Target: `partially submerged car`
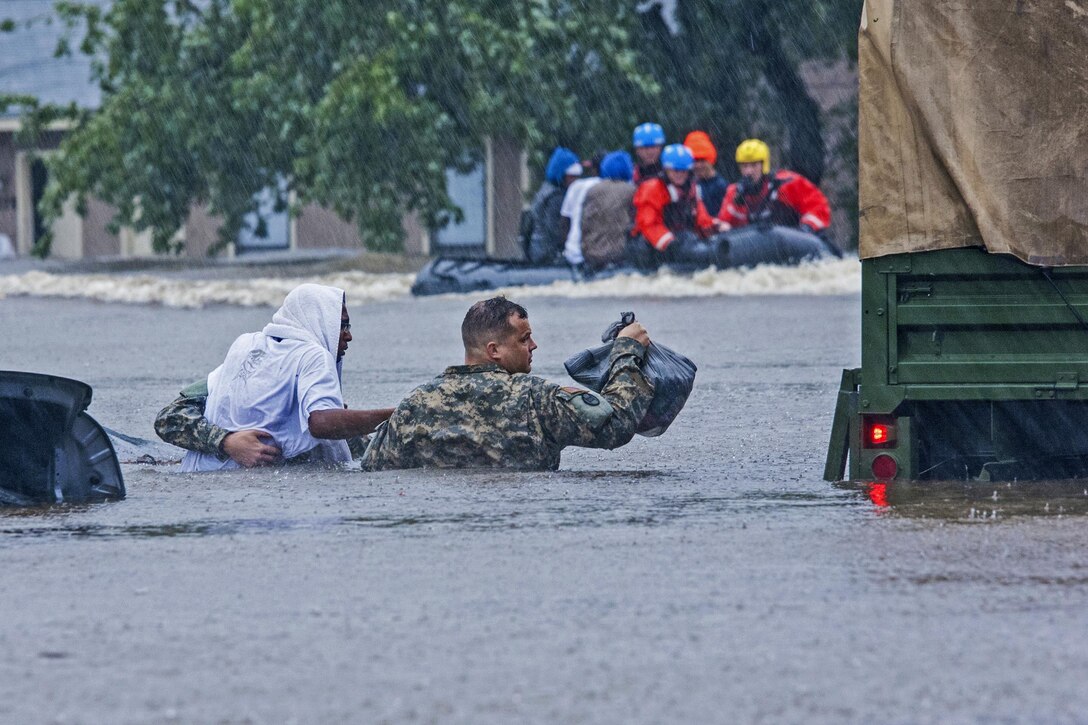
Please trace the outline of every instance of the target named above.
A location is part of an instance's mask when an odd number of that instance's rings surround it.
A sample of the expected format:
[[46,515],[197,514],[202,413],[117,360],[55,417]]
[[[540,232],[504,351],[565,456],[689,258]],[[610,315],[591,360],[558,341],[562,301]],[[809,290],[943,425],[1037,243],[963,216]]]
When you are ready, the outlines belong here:
[[92,399],[92,389],[82,382],[60,377],[24,372],[0,371],[0,468],[0,505],[23,505],[92,502],[124,498],[125,490],[119,463],[111,441],[102,427],[86,411]]

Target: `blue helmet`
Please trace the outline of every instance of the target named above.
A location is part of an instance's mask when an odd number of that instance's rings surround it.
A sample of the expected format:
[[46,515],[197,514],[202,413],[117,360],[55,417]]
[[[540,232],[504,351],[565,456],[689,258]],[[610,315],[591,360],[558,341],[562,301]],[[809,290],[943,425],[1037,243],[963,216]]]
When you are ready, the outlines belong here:
[[553,152],[546,167],[545,176],[546,180],[556,186],[562,186],[564,177],[568,168],[573,165],[579,162],[578,156],[572,151],[564,147],[557,147]]
[[661,163],[664,168],[679,171],[688,171],[694,166],[694,158],[690,149],[682,144],[672,144],[665,147],[661,156]]
[[609,153],[605,156],[600,165],[600,178],[608,180],[631,181],[633,177],[634,164],[630,155],[625,151],[617,151]]
[[643,123],[635,128],[633,134],[633,146],[636,148],[652,146],[663,146],[666,142],[665,134],[662,127],[656,123]]

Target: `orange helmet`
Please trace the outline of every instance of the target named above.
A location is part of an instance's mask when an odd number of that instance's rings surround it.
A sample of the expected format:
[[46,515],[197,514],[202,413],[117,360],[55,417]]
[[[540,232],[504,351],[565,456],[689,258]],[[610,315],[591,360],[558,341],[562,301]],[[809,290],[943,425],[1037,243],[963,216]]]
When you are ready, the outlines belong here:
[[703,131],[696,130],[689,133],[684,140],[684,145],[688,147],[696,160],[703,160],[712,165],[716,163],[717,157],[717,151],[708,134]]

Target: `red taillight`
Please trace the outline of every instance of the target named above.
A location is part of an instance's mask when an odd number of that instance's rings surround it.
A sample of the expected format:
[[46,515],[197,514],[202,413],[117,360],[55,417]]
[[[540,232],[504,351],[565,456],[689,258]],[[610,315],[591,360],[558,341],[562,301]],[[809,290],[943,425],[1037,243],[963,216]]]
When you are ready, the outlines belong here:
[[887,417],[866,417],[864,428],[864,448],[889,448],[894,447],[897,441],[897,430],[895,418]]
[[895,458],[886,454],[882,454],[875,457],[872,463],[872,470],[874,477],[880,480],[887,480],[894,479],[898,472],[898,464]]
[[879,445],[888,443],[890,439],[890,426],[884,424],[876,423],[870,429],[870,442],[876,445]]

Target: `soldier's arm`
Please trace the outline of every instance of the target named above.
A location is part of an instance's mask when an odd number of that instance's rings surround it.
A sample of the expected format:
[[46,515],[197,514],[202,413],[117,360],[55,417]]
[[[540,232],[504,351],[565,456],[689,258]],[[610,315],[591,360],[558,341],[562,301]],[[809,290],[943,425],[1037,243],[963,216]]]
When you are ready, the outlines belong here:
[[155,431],[161,439],[171,444],[187,450],[217,456],[221,461],[229,457],[222,451],[222,443],[230,431],[213,424],[204,417],[208,394],[207,380],[191,384],[181,391],[177,398],[160,411],[154,422]]
[[637,424],[645,415],[653,395],[653,387],[643,374],[641,368],[647,348],[632,337],[618,337],[613,347],[607,381],[600,393],[583,391],[546,384],[542,392],[540,418],[546,433],[561,446],[576,446],[611,449],[626,444],[633,437]]
[[378,471],[402,468],[400,452],[395,440],[395,433],[390,428],[390,421],[388,420],[378,426],[371,438],[361,459],[361,468],[365,471]]
[[281,450],[270,442],[269,436],[264,431],[254,430],[229,431],[210,422],[205,416],[208,391],[206,381],[201,381],[184,388],[177,398],[161,411],[157,417],[154,426],[157,434],[165,441],[187,450],[212,455],[222,460],[232,459],[245,468],[275,463],[281,459]]

